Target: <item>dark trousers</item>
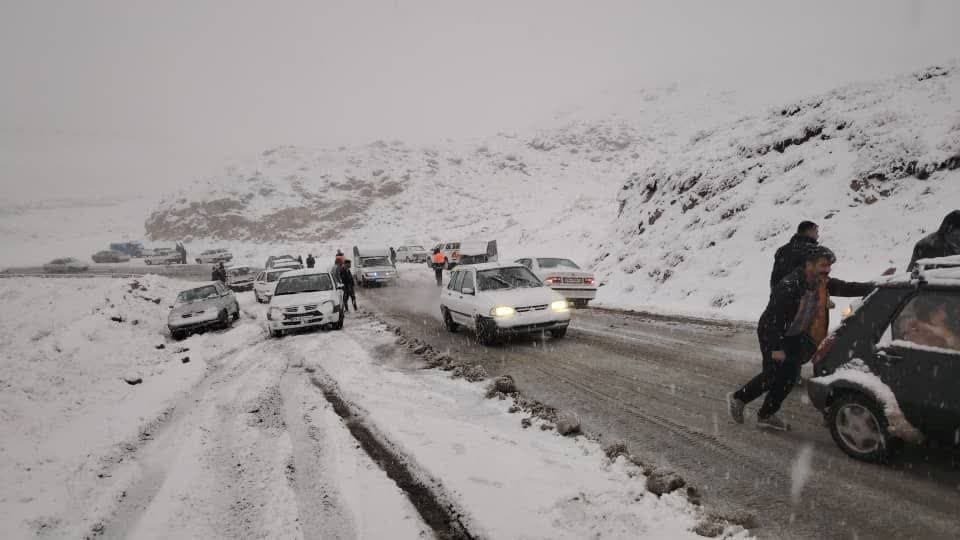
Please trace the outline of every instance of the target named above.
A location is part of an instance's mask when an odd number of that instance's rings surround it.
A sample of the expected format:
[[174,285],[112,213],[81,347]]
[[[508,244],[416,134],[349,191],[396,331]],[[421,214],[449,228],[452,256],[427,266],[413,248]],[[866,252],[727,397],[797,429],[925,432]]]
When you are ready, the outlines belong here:
[[761,340],[762,366],[762,371],[734,394],[735,398],[745,403],[749,403],[766,393],[763,404],[758,412],[758,417],[765,418],[777,412],[799,378],[802,365],[810,359],[816,350],[816,346],[807,335],[784,338],[782,347],[786,357],[782,362],[775,361],[771,356],[773,351]]
[[356,312],[357,308],[355,290],[352,288],[344,288],[343,295],[344,310],[345,312],[349,311],[349,301],[352,300],[353,308]]
[[442,282],[443,270],[442,266],[438,265],[434,267],[436,282],[438,287],[442,287]]

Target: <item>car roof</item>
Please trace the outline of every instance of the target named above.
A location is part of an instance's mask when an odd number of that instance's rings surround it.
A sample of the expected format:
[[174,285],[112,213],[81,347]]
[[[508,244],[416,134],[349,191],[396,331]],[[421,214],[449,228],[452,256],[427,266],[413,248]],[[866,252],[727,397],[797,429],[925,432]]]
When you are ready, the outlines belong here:
[[389,256],[390,254],[389,248],[383,247],[364,246],[355,247],[355,255],[362,257],[372,257]]
[[[482,270],[486,270],[502,268],[510,268],[515,267],[526,268],[518,263],[508,262],[487,262],[489,263],[484,263],[472,265],[467,265],[465,266],[479,271]],[[453,269],[456,271],[464,267],[459,266]]]
[[283,277],[295,277],[311,275],[331,275],[331,272],[314,268],[313,269],[309,269],[293,270],[285,272]]

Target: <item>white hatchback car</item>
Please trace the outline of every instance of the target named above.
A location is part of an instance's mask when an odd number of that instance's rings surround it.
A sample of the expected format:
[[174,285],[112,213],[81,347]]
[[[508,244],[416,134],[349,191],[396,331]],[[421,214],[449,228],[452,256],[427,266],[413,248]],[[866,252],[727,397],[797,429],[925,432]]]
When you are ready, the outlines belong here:
[[530,257],[515,260],[526,267],[546,284],[563,295],[577,307],[586,307],[590,301],[596,297],[597,289],[595,275],[591,272],[582,270],[576,263],[567,258],[547,257]]
[[457,267],[452,272],[448,286],[441,294],[441,312],[446,328],[454,333],[462,326],[472,329],[481,344],[490,344],[502,336],[548,332],[555,338],[564,338],[570,321],[569,302],[543,283],[524,266],[514,263],[486,263]]
[[312,269],[285,272],[276,283],[276,287],[267,312],[267,320],[271,336],[278,337],[286,331],[305,328],[326,326],[337,330],[342,329],[344,320],[343,299],[342,287],[337,283],[329,272]]
[[253,286],[255,298],[258,303],[268,303],[273,295],[278,279],[283,274],[293,270],[289,268],[278,268],[276,269],[268,269],[258,273],[254,280]]

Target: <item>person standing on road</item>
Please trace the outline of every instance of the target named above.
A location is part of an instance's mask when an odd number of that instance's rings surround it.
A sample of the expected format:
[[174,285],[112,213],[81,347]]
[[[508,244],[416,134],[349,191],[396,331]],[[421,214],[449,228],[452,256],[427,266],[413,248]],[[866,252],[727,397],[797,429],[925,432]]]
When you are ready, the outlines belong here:
[[335,261],[335,265],[338,267],[344,263],[345,259],[345,257],[341,250],[338,249],[336,254]]
[[912,271],[916,265],[917,261],[923,259],[960,255],[960,210],[955,210],[946,215],[938,230],[917,242],[914,248],[911,260],[908,266],[908,271]]
[[355,292],[355,284],[351,269],[351,261],[346,259],[338,266],[339,280],[343,286],[343,307],[345,312],[349,312],[348,301],[352,300],[354,312],[357,310],[357,306]]
[[762,357],[762,372],[737,391],[727,395],[728,410],[735,423],[744,423],[744,406],[765,393],[766,397],[757,415],[757,427],[788,430],[790,426],[776,414],[799,377],[802,365],[808,361],[827,334],[829,326],[829,296],[857,297],[869,294],[875,288],[873,283],[846,282],[829,276],[836,257],[827,247],[811,245],[805,251],[802,265],[789,274],[774,287],[768,304],[759,321],[757,330]]
[[818,225],[811,221],[803,221],[799,225],[796,233],[787,244],[783,245],[776,251],[774,264],[770,280],[770,286],[771,290],[785,277],[797,268],[804,264],[804,249],[818,245],[819,231]]
[[308,255],[306,259],[306,264],[307,268],[311,269],[314,268],[315,264],[315,259],[312,255],[308,253]]
[[226,285],[227,280],[227,276],[223,261],[213,267],[211,278],[212,281],[220,281]]
[[443,270],[447,263],[446,255],[441,252],[439,248],[435,248],[433,252],[432,261],[432,265],[434,269],[437,286],[441,288],[442,284]]

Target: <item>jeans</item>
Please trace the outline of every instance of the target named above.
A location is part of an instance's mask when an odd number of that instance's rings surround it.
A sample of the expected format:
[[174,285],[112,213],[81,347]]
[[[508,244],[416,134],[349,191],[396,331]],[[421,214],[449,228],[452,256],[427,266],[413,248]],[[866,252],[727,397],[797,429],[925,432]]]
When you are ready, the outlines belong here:
[[436,282],[438,287],[441,287],[442,285],[443,267],[438,265],[434,267]]
[[349,301],[352,300],[353,308],[356,312],[357,308],[355,290],[352,288],[345,288],[343,292],[343,296],[344,310],[345,312],[349,311]]
[[758,417],[765,418],[770,416],[777,412],[799,378],[802,365],[810,359],[816,350],[816,345],[811,338],[805,335],[786,337],[782,343],[782,349],[787,357],[781,362],[775,361],[772,357],[772,350],[761,341],[762,365],[762,371],[734,394],[734,398],[746,403],[750,402],[767,393],[763,404],[758,412]]

